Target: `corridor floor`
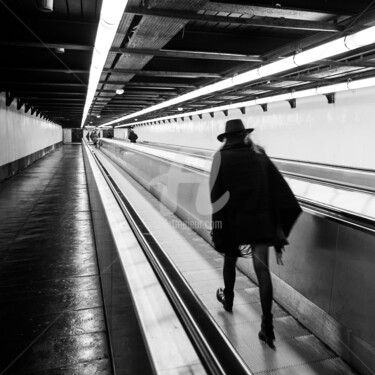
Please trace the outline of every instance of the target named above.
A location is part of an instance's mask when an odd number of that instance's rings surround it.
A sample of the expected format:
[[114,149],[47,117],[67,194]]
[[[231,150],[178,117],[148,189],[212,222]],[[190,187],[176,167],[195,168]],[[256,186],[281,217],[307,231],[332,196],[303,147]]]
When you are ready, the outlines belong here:
[[108,375],[112,373],[95,248],[85,174],[81,147],[77,145],[65,145],[36,162],[31,166],[0,185],[0,335],[1,339],[0,356],[0,374],[66,375],[75,374],[94,374]]

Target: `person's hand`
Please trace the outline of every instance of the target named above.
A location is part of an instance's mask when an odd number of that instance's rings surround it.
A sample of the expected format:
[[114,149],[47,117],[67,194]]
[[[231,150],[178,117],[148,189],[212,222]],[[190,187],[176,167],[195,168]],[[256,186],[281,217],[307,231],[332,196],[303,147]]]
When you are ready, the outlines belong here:
[[283,256],[284,247],[282,246],[275,246],[276,261],[278,265],[284,265],[282,258]]
[[282,252],[276,252],[276,261],[278,265],[284,265],[282,258],[283,255]]

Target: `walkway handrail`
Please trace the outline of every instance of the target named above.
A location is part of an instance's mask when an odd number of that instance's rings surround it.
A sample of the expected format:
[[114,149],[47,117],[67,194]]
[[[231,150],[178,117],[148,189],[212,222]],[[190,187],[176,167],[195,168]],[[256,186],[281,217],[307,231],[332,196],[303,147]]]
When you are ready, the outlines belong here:
[[[108,234],[111,238],[113,243],[108,242],[105,228],[99,235],[104,235],[104,239],[99,237],[98,242],[103,241],[110,246],[104,246],[100,249],[103,253],[98,254],[100,270],[103,277],[101,281],[103,286],[104,302],[109,304],[105,312],[110,314],[114,307],[117,312],[124,307],[124,301],[113,301],[113,291],[120,286],[128,285],[129,290],[140,328],[142,332],[150,363],[154,374],[162,374],[178,369],[188,372],[193,368],[200,372],[204,371],[204,367],[174,309],[164,291],[130,226],[118,204],[89,147],[84,142],[83,146],[86,171],[90,184],[90,194],[96,201],[94,209],[98,209],[102,212],[93,212],[93,218],[99,218],[98,225],[108,226]],[[122,356],[123,345],[119,345],[117,334],[110,328],[109,333],[113,352],[115,357]],[[116,327],[126,327],[127,314],[123,317],[124,323],[118,317]],[[111,266],[115,266],[115,279],[108,280],[107,275],[112,275]],[[116,274],[116,269],[122,269],[122,277]],[[114,366],[122,362],[113,357]],[[107,320],[113,320],[111,315],[107,316]],[[126,291],[122,291],[119,297]]]
[[[329,219],[335,217],[335,220],[347,224],[352,222],[362,230],[373,232],[375,227],[375,212],[372,208],[375,204],[375,193],[371,191],[335,183],[329,180],[303,177],[290,173],[281,171],[288,182],[297,198],[300,202],[303,208],[309,206],[308,212],[322,216],[324,212],[329,213],[325,216]],[[110,140],[107,142],[116,144],[121,147],[127,148],[133,152],[176,165],[182,168],[202,174],[207,176],[210,172],[211,159],[207,158],[203,159],[199,157],[194,158],[193,153],[187,154],[161,147],[159,149],[154,145],[151,147],[144,144],[134,144]],[[354,206],[349,203],[355,199],[358,200],[358,204]],[[337,202],[329,197],[335,196],[339,192]],[[341,200],[341,195],[347,195],[348,199]],[[319,191],[314,193],[317,188]],[[321,194],[318,192],[324,190]]]

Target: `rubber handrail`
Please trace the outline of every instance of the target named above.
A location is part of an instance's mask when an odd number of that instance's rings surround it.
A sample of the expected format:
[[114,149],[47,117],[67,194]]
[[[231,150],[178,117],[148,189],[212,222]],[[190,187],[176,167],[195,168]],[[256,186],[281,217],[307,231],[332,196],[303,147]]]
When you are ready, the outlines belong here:
[[[299,196],[296,197],[303,207],[305,202],[321,211],[309,209],[310,213],[319,213],[320,217],[322,212],[329,212],[332,214],[326,214],[327,219],[332,219],[334,216],[336,221],[340,221],[345,224],[350,224],[363,230],[373,232],[374,221],[372,221],[366,217],[330,206],[320,202],[312,201]],[[170,159],[161,157],[162,156],[151,155],[152,158],[162,160],[186,169],[205,174],[210,173],[205,170],[175,161],[171,161]],[[359,189],[348,186],[342,185],[346,190],[353,191],[358,191],[373,194],[373,192],[362,189]],[[302,179],[308,181],[314,181],[318,179],[303,177],[294,175],[293,177],[297,179]],[[145,152],[131,148],[133,152],[148,156],[151,156]],[[318,182],[323,182],[327,185],[334,186],[340,186],[339,184],[335,184],[329,181],[321,181]],[[282,173],[287,176],[292,175],[292,173]]]

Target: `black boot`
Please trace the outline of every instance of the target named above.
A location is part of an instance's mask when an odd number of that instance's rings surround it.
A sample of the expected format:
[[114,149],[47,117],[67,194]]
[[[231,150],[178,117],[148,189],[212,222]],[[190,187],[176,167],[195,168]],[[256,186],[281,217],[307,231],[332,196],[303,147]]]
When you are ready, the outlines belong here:
[[224,309],[229,312],[233,311],[232,310],[233,305],[234,293],[233,293],[229,295],[221,288],[220,287],[217,291],[216,296],[218,301],[223,304]]
[[275,340],[275,336],[273,328],[273,322],[272,324],[273,315],[271,314],[268,316],[262,316],[261,330],[258,335],[259,339],[265,342],[270,348],[275,349],[274,340]]

